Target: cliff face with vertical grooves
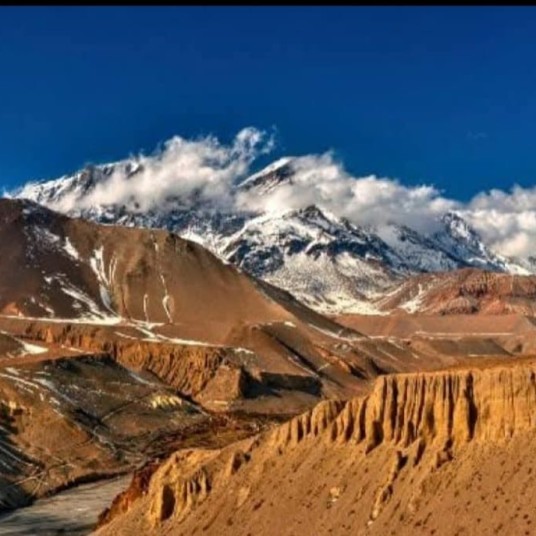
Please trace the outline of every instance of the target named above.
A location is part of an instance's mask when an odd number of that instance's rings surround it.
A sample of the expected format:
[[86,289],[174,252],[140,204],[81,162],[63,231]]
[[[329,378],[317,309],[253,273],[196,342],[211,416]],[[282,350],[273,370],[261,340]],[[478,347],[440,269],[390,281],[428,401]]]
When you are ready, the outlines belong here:
[[352,438],[366,443],[369,450],[383,442],[387,442],[405,447],[418,440],[439,447],[451,446],[458,447],[472,440],[495,440],[504,439],[533,428],[536,424],[536,376],[532,366],[500,367],[483,370],[467,370],[452,372],[388,376],[377,379],[372,395],[361,400],[355,399],[347,404],[334,424],[334,437]]
[[[322,452],[325,458],[318,466],[317,474],[331,463],[344,464],[348,458],[362,465],[377,459],[376,477],[372,480],[375,491],[368,499],[363,499],[369,527],[378,519],[397,491],[397,482],[408,467],[423,480],[451,463],[460,463],[468,453],[495,446],[506,445],[520,437],[529,437],[536,428],[536,363],[526,362],[513,366],[501,366],[484,369],[463,369],[432,373],[394,375],[379,378],[368,396],[346,402],[328,401],[270,431],[220,451],[193,451],[176,453],[153,475],[145,501],[143,523],[156,533],[172,526],[186,534],[195,527],[199,517],[231,504],[235,508],[253,499],[267,501],[265,480],[275,476],[284,490],[288,473],[277,474],[277,469],[305,463]],[[237,527],[226,527],[212,524],[211,534],[243,534]],[[129,525],[129,514],[110,525],[110,530]],[[416,497],[414,492],[411,497],[400,497],[398,501],[405,500],[409,509],[415,509]],[[357,471],[355,478],[347,479],[346,486],[356,485],[360,479]],[[271,515],[278,515],[277,506],[272,506]],[[295,498],[295,506],[299,511],[300,505]]]

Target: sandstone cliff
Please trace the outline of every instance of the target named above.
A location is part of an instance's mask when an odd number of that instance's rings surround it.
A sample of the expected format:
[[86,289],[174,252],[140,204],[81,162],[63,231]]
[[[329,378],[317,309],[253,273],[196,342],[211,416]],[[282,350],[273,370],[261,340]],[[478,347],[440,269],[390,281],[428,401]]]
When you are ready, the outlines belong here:
[[[433,502],[435,510],[425,521],[432,526],[431,515],[436,521],[455,512],[457,502],[448,502],[457,494],[466,493],[459,482],[468,485],[476,476],[491,478],[494,458],[510,465],[511,453],[534,447],[536,423],[536,365],[528,360],[515,366],[463,369],[433,373],[393,375],[379,378],[368,396],[346,402],[328,401],[272,430],[221,450],[177,452],[153,474],[145,496],[127,514],[116,519],[102,529],[102,534],[129,534],[133,527],[144,527],[156,534],[192,534],[203,528],[209,534],[248,534],[254,526],[257,534],[271,534],[270,527],[280,535],[314,527],[314,534],[342,534],[351,529],[359,534],[389,534],[381,530],[410,531],[423,524],[422,509]],[[455,534],[450,525],[448,529],[439,522],[433,534]],[[533,494],[536,490],[536,482],[526,479],[521,482]],[[489,518],[482,525],[491,527],[494,518],[490,500]],[[446,496],[443,506],[435,494],[439,490]],[[490,475],[477,472],[479,462]],[[483,519],[487,514],[485,505],[479,513]],[[480,495],[489,495],[493,490],[485,489]],[[452,512],[445,509],[447,504],[453,508]]]

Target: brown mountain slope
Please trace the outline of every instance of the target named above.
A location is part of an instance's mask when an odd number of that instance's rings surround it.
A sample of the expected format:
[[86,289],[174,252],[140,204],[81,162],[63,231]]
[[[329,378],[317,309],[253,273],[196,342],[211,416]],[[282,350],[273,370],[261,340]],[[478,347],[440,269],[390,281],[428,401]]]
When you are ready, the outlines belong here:
[[405,338],[417,335],[456,338],[462,336],[497,337],[507,335],[536,333],[535,319],[519,314],[503,314],[499,315],[483,314],[438,315],[424,314],[395,314],[385,315],[340,315],[335,318],[337,322],[359,331],[368,336],[375,337],[390,337]]
[[[87,332],[87,326],[75,324],[79,331],[57,323],[52,323],[57,332],[49,331],[46,337],[28,339],[28,333],[19,333],[15,336],[4,336],[10,343],[9,352],[0,353],[0,511],[24,505],[36,498],[85,481],[102,479],[118,473],[130,472],[156,456],[165,456],[182,445],[223,445],[259,430],[259,419],[253,414],[244,418],[208,413],[197,402],[203,402],[210,384],[210,365],[204,368],[198,364],[208,362],[214,369],[223,368],[225,355],[210,347],[163,345],[128,339],[124,346],[116,344],[108,326],[91,326],[94,332]],[[61,337],[64,329],[69,337]]]
[[132,504],[128,512],[115,518],[96,533],[100,535],[163,534],[175,535],[204,534],[210,535],[333,534],[383,535],[387,534],[480,535],[499,533],[532,534],[535,519],[532,503],[536,493],[536,465],[533,454],[536,447],[536,364],[528,359],[513,366],[494,366],[423,374],[395,375],[378,379],[370,395],[347,402],[323,402],[311,411],[273,430],[219,450],[190,450],[177,452],[153,474],[145,494]]
[[100,225],[63,216],[29,202],[4,199],[0,201],[0,244],[5,245],[7,254],[0,258],[0,327],[17,335],[94,352],[106,352],[128,367],[150,371],[167,383],[212,410],[230,410],[294,414],[314,405],[320,398],[348,398],[363,392],[363,384],[384,372],[409,371],[416,367],[435,368],[456,362],[435,352],[421,360],[419,350],[391,341],[371,341],[353,329],[347,328],[312,311],[295,300],[287,293],[261,282],[222,262],[203,248],[168,232]]
[[[223,443],[257,430],[257,413],[297,414],[326,396],[348,396],[360,389],[366,376],[354,373],[353,367],[364,362],[360,355],[328,348],[343,341],[359,340],[362,336],[303,307],[287,294],[255,280],[219,260],[199,246],[167,233],[98,225],[62,216],[31,203],[4,199],[0,201],[0,350],[1,433],[0,438],[0,509],[16,506],[82,479],[102,477],[120,471],[128,471],[157,454],[167,453],[182,444]],[[207,411],[235,412],[235,417],[211,416]],[[207,429],[215,419],[223,419],[210,438]],[[242,335],[253,331],[261,336],[246,341]],[[244,426],[234,424],[240,413],[245,411]],[[376,375],[375,367],[368,369],[368,378]]]
[[299,315],[324,327],[334,329],[336,325],[292,300],[288,294],[246,276],[232,266],[223,263],[202,247],[167,232],[112,226],[97,225],[80,219],[71,219],[29,202],[0,198],[0,243],[5,253],[0,260],[0,311],[5,314],[51,318],[101,318],[112,321],[118,317],[151,323],[202,324],[210,327],[206,337],[219,342],[224,339],[229,329],[245,319],[252,323],[272,320],[289,321]]
[[[86,350],[109,350],[117,337],[157,344],[217,348],[214,352],[232,357],[227,360],[238,374],[232,382],[240,381],[241,369],[262,384],[265,391],[273,386],[303,392],[301,407],[314,404],[324,387],[340,396],[349,387],[348,395],[354,392],[362,378],[352,372],[353,362],[363,369],[368,365],[357,354],[352,356],[330,349],[329,354],[341,354],[327,361],[318,348],[361,338],[354,330],[345,328],[305,307],[281,290],[256,280],[220,260],[203,248],[168,232],[100,225],[63,216],[27,201],[1,199],[0,204],[0,244],[7,253],[0,258],[0,325],[8,330],[17,329],[17,321],[32,331],[31,323],[39,323],[47,333],[54,329],[52,324],[63,326],[86,325],[83,331],[91,333],[90,325],[115,326],[108,334],[108,348],[87,345],[88,336],[81,336]],[[217,390],[225,390],[230,374],[224,375]],[[147,368],[164,371],[165,363],[153,363]],[[158,374],[167,381],[171,376],[165,371]]]
[[[167,232],[102,225],[65,217],[29,202],[4,199],[0,201],[0,244],[7,244],[8,253],[0,261],[0,306],[0,326],[19,320],[24,323],[38,317],[40,323],[97,323],[115,326],[113,334],[155,343],[200,346],[206,345],[249,350],[231,358],[234,377],[231,384],[241,384],[242,369],[261,386],[248,392],[263,397],[274,387],[304,393],[305,397],[300,404],[310,405],[320,397],[348,397],[359,393],[361,380],[374,378],[378,373],[414,370],[419,351],[392,341],[371,342],[351,328],[345,328],[305,307],[285,292],[249,277],[232,266],[223,263],[203,248]],[[438,359],[435,351],[424,367],[432,368],[453,362]],[[213,384],[217,391],[227,390],[229,373]],[[163,368],[162,364],[152,364],[150,369]]]
[[386,296],[378,300],[375,304],[380,311],[391,312],[399,311],[413,313],[436,314],[446,315],[455,314],[484,314],[493,315],[513,313],[534,316],[536,312],[536,276],[522,276],[491,272],[475,269],[464,269],[450,272],[427,274],[411,277]]

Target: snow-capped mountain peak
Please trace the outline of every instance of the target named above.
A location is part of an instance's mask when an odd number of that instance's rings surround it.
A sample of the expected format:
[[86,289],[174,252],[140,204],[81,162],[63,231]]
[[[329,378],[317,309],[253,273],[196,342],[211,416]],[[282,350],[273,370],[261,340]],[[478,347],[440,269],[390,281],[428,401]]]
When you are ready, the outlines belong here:
[[98,165],[88,165],[71,176],[66,175],[57,179],[42,181],[31,181],[18,190],[14,192],[13,197],[27,199],[64,212],[79,212],[87,196],[94,191],[97,186],[106,182],[115,172],[119,172],[127,179],[131,177],[142,170],[142,166],[137,159],[128,159],[113,163]]
[[260,194],[269,192],[281,185],[291,183],[292,178],[294,171],[292,164],[294,157],[284,157],[277,160],[256,173],[248,177],[237,186],[242,191],[247,191],[255,189],[256,193]]

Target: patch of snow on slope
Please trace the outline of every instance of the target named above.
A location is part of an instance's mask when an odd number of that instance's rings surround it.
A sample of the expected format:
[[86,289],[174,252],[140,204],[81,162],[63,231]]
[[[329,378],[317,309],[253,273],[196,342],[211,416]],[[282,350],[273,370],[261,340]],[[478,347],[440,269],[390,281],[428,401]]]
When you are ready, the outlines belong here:
[[131,336],[121,332],[117,331],[116,330],[115,334],[123,338],[129,339],[132,340],[138,340],[138,338],[136,337]]
[[172,318],[169,306],[169,302],[170,298],[169,294],[167,293],[167,289],[163,275],[162,276],[162,281],[164,286],[165,294],[162,300],[162,304],[165,312],[170,323],[172,323]]
[[34,383],[30,381],[23,379],[19,377],[10,375],[11,374],[0,373],[0,377],[2,377],[10,380],[16,382],[16,383],[26,387],[26,391],[31,393],[33,394],[34,393],[34,389],[39,389],[39,387]]
[[[283,288],[291,288],[294,296],[299,300],[313,308],[324,313],[335,313],[339,312],[373,314],[384,314],[367,301],[367,294],[374,293],[379,283],[387,287],[390,281],[382,270],[358,259],[354,259],[343,254],[340,259],[335,261],[324,254],[320,254],[315,260],[303,252],[287,258],[283,266],[264,279],[270,283]],[[317,273],[322,273],[322,278],[315,277]]]
[[116,325],[124,322],[124,319],[118,316],[112,317],[113,316],[92,315],[70,318],[66,317],[62,318],[36,317],[19,314],[19,315],[0,314],[0,318],[12,319],[28,321],[28,320],[32,321],[41,322],[66,324],[70,323],[74,324],[91,325]]
[[32,355],[44,353],[48,351],[47,347],[43,347],[25,342],[25,341],[18,339],[18,340],[22,345],[25,353],[28,354],[32,354]]
[[97,278],[102,303],[109,311],[115,314],[112,308],[112,301],[109,292],[109,285],[110,283],[106,273],[104,262],[104,257],[103,253],[104,247],[102,246],[95,250],[90,260],[90,266],[94,272]]
[[201,236],[201,235],[190,228],[187,229],[187,230],[181,233],[181,238],[182,238],[206,247],[206,237]]
[[76,260],[80,260],[80,256],[78,252],[71,242],[69,238],[65,236],[65,244],[63,248],[66,253],[71,257]]
[[[59,280],[62,292],[70,296],[76,300],[75,306],[80,309],[82,304],[86,306],[88,314],[82,315],[76,319],[69,319],[68,322],[79,323],[95,323],[109,325],[114,325],[122,321],[121,317],[115,314],[109,315],[102,311],[97,304],[93,301],[91,297],[79,289],[75,287],[68,282]],[[53,319],[56,321],[65,321],[65,319]]]
[[40,243],[48,244],[53,245],[58,245],[61,241],[59,236],[53,233],[44,227],[40,227],[33,227],[33,231]]
[[145,385],[160,387],[158,383],[153,381],[150,381],[142,377],[137,373],[131,370],[127,369],[126,368],[127,373],[136,381]]
[[220,347],[221,345],[214,344],[206,342],[196,340],[184,339],[173,337],[168,337],[160,334],[156,334],[158,339],[163,342],[171,342],[175,344],[189,345],[200,346]]
[[109,286],[113,284],[115,278],[115,274],[117,266],[117,258],[115,253],[114,253],[111,260],[109,265],[108,278],[108,284]]
[[419,283],[418,287],[418,291],[416,295],[412,298],[404,303],[401,308],[410,313],[418,312],[422,304],[422,301],[424,297],[425,291],[423,288],[422,284]]
[[[164,295],[162,299],[162,305],[168,319],[171,324],[173,322],[169,306],[169,302],[170,298],[167,286],[164,275],[161,268],[160,262],[158,261],[159,274],[162,284],[164,292]],[[158,255],[159,250],[157,242],[153,234],[152,236],[156,255]]]
[[323,328],[311,323],[308,323],[308,326],[319,332],[332,338],[336,338],[336,339],[348,342],[352,342],[361,338],[359,335],[347,337],[340,334],[341,330],[337,332]]
[[55,315],[55,312],[51,307],[44,303],[38,300],[37,299],[36,304],[44,310],[52,317],[56,316]]
[[[170,342],[176,344],[200,346],[209,346],[214,347],[219,345],[201,341],[187,339],[183,339],[175,337],[168,337],[158,333],[154,333],[151,328],[153,325],[146,326],[144,323],[136,322],[131,325],[133,326],[146,336],[143,340],[150,342],[157,342],[166,343]],[[120,336],[131,338],[124,334],[120,334],[116,332]]]
[[147,322],[149,321],[147,309],[148,295],[149,294],[145,293],[143,299],[143,309],[146,323]]

